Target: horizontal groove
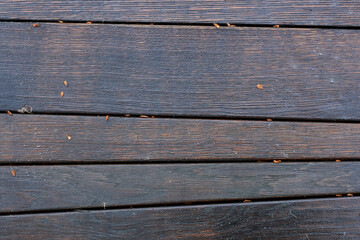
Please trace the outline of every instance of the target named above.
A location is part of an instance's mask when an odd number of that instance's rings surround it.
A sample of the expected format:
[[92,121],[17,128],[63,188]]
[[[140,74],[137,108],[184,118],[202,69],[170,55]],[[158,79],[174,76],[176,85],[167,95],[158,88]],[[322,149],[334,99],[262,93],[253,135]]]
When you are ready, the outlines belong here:
[[[165,119],[182,119],[205,120],[228,120],[251,121],[264,121],[268,122],[269,120],[273,121],[284,122],[312,122],[335,123],[360,123],[360,119],[338,119],[304,118],[283,117],[259,116],[239,116],[207,115],[188,115],[166,114],[149,114],[147,113],[143,114],[139,113],[131,114],[130,115],[126,113],[112,113],[96,112],[92,113],[74,112],[52,112],[38,111],[34,111],[29,115],[47,115],[70,116],[78,116],[97,117],[104,116],[115,117],[138,118],[142,118],[146,117],[150,119],[152,118]],[[10,109],[13,115],[27,115],[27,113],[18,113],[14,110]],[[8,114],[7,111],[0,111],[0,114]]]
[[[0,22],[22,22],[35,23],[33,22],[42,23],[59,23],[60,20],[63,23],[67,23],[86,24],[90,22],[94,24],[108,24],[125,25],[129,24],[134,25],[134,24],[139,25],[147,25],[162,26],[166,25],[171,26],[214,26],[212,22],[195,23],[195,22],[190,23],[188,22],[162,22],[140,21],[103,21],[81,20],[64,20],[60,19],[52,20],[19,19],[0,19]],[[275,22],[271,24],[257,24],[237,22],[229,22],[232,26],[230,27],[237,27],[272,28],[276,25],[280,25],[280,28],[298,28],[321,29],[346,29],[359,30],[360,26],[355,26],[339,25],[335,26],[331,25],[315,25],[293,24],[280,24]],[[221,21],[216,23],[222,27],[228,27],[226,22]]]
[[245,160],[239,159],[233,158],[235,159],[223,159],[225,160],[217,159],[191,160],[168,159],[162,160],[146,160],[124,161],[99,161],[93,160],[70,162],[72,161],[59,161],[57,162],[53,160],[50,162],[39,161],[23,162],[0,162],[0,166],[53,166],[80,165],[84,166],[85,165],[151,165],[160,164],[164,165],[187,164],[213,164],[250,163],[262,163],[275,164],[298,163],[307,163],[330,162],[359,162],[360,160],[359,158],[326,158],[320,159],[316,158],[298,159],[281,159],[281,163],[274,163],[273,161],[279,159],[261,159]]
[[[145,204],[112,206],[100,207],[74,208],[64,209],[31,210],[24,211],[2,212],[0,214],[0,216],[10,216],[33,215],[46,214],[69,213],[73,213],[85,211],[88,212],[102,212],[115,210],[138,209],[170,208],[179,207],[183,207],[202,206],[202,207],[218,205],[235,204],[240,204],[273,203],[280,203],[286,201],[313,200],[342,198],[335,196],[339,194],[347,198],[359,197],[360,193],[351,193],[354,197],[346,197],[347,193],[337,193],[336,195],[330,194],[322,195],[318,195],[299,197],[285,197],[263,198],[253,199],[249,198],[245,199],[240,199],[205,201],[184,202],[174,203]],[[246,200],[250,200],[250,202],[243,203]]]

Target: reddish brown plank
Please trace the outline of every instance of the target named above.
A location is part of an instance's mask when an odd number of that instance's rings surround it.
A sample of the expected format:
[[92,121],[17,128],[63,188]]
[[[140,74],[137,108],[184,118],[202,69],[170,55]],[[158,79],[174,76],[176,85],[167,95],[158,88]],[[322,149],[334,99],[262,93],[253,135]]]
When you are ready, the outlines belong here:
[[5,114],[0,114],[0,134],[1,138],[0,153],[0,163],[29,162],[56,163],[60,162],[145,161],[172,161],[243,160],[278,159],[356,159],[360,158],[360,124],[352,123],[280,122],[220,120],[171,119],[159,118],[134,118],[112,117],[107,121],[105,117],[46,115],[17,114],[12,116]]
[[210,205],[179,207],[171,207],[140,209],[131,209],[100,211],[84,211],[64,213],[15,215],[11,216],[0,216],[0,228],[3,239],[69,239],[187,239],[319,239],[360,239],[360,198],[338,198],[336,199],[329,199],[256,203]]
[[[360,87],[358,83],[360,64],[359,30],[327,29],[235,28],[156,26],[142,26],[67,24],[50,24],[40,23],[40,27],[33,28],[30,23],[0,23],[0,69],[2,80],[0,87],[0,110],[17,112],[25,103],[33,107],[33,112],[125,114],[135,114],[176,116],[289,118],[360,120]],[[257,88],[258,83],[263,86],[263,91]],[[68,87],[63,84],[66,79]]]
[[69,1],[41,0],[34,1],[20,0],[0,0],[0,18],[5,19],[61,20],[94,21],[147,22],[196,23],[209,23],[216,22],[227,23],[225,22],[248,24],[287,24],[339,26],[359,26],[360,18],[360,6],[356,1],[350,0],[335,1],[333,0],[279,0],[267,1],[239,0],[152,0],[109,0],[105,1],[93,0],[73,0]]

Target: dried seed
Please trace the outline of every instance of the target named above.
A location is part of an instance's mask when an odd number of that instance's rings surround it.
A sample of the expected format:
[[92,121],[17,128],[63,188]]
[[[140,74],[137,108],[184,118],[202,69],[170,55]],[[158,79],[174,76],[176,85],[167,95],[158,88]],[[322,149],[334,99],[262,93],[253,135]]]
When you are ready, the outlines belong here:
[[220,25],[216,23],[213,23],[213,24],[216,28],[220,28]]
[[341,194],[337,194],[336,197],[342,197],[342,195]]
[[141,118],[148,118],[148,116],[146,115],[140,115]]
[[86,24],[93,24],[91,23],[93,22],[90,21],[86,22]]
[[68,87],[68,83],[65,79],[64,84],[67,88]]
[[33,24],[32,27],[36,28],[34,27],[39,27],[41,26],[37,23]]
[[228,27],[231,27],[231,24],[230,23],[226,23]]
[[106,115],[106,121],[110,120],[109,119],[109,115]]
[[7,111],[7,114],[11,116],[13,116],[12,112],[11,111]]
[[275,28],[279,28],[281,26],[277,25],[272,26]]
[[132,115],[128,114],[125,114],[125,117],[130,117]]
[[246,203],[251,202],[251,200],[245,200],[242,202]]
[[59,23],[63,23],[63,21],[58,21]]
[[60,92],[60,97],[62,98],[64,96],[64,92]]
[[347,197],[353,197],[353,194],[349,193],[348,192]]
[[70,140],[73,138],[68,134],[67,135],[67,139]]
[[155,116],[151,116],[151,118],[155,118]]
[[273,160],[274,163],[281,163],[281,160]]
[[273,120],[271,119],[267,119],[268,122],[271,122]]
[[261,90],[263,90],[264,89],[262,85],[261,84],[257,84],[257,88]]
[[341,160],[336,160],[336,162],[341,162]]
[[15,170],[11,170],[11,172],[12,176],[16,176],[16,174]]

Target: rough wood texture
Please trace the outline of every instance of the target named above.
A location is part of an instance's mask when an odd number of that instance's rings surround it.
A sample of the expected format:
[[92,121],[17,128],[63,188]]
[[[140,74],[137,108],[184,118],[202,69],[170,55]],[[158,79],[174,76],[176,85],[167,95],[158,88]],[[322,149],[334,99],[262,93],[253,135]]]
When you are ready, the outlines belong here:
[[1,138],[0,153],[0,162],[54,162],[121,161],[138,161],[157,160],[161,161],[184,160],[239,160],[274,159],[335,159],[360,158],[360,124],[350,123],[279,122],[253,121],[218,120],[172,119],[110,117],[108,122],[102,117],[43,115],[31,115],[19,114],[11,116],[6,114],[0,114],[0,134]]
[[[338,162],[330,163],[285,163],[281,164],[267,163],[207,164],[192,164],[160,165],[156,164],[146,165],[111,165],[89,166],[76,165],[64,166],[8,166],[0,167],[0,193],[1,199],[0,212],[11,212],[52,209],[67,209],[97,207],[128,206],[146,204],[155,204],[244,199],[254,199],[284,197],[296,197],[325,195],[331,195],[360,192],[359,181],[360,163]],[[15,177],[10,171],[15,170]]]
[[95,0],[69,0],[65,1],[45,0],[30,1],[26,0],[0,0],[0,19],[63,20],[98,21],[117,21],[126,22],[130,21],[143,22],[163,22],[198,23],[227,22],[247,24],[290,24],[338,26],[348,25],[353,26],[359,26],[360,18],[360,7],[357,1],[351,0],[343,0],[339,1],[331,0],[281,0],[265,1],[243,0],[154,0],[109,0],[105,1]]
[[[360,120],[360,89],[359,80],[360,59],[359,30],[349,30],[254,28],[179,27],[171,26],[141,26],[66,24],[48,24],[40,23],[40,27],[33,28],[30,23],[0,23],[0,70],[1,74],[0,97],[0,110],[5,111],[10,110],[15,112],[26,103],[32,106],[34,112],[109,113],[153,114],[207,116],[241,116],[274,118],[272,117],[323,119],[341,119]],[[256,84],[261,84],[264,89],[259,91]],[[61,92],[65,92],[63,98],[59,97]],[[65,87],[64,80],[70,85]]]
[[343,199],[329,199],[297,201],[286,201],[266,203],[227,204],[219,205],[211,205],[180,207],[99,211],[86,211],[65,213],[7,216],[0,216],[0,228],[2,235],[2,239],[54,239],[168,239],[304,239],[360,239],[360,233],[360,198],[345,198]]

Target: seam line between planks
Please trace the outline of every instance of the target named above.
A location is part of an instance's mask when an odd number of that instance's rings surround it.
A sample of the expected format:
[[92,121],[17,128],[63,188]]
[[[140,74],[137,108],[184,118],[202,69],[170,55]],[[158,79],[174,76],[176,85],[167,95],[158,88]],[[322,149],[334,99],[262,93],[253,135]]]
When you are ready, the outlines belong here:
[[[106,208],[102,207],[73,208],[61,209],[34,210],[23,211],[3,212],[0,213],[0,216],[8,216],[31,215],[46,214],[67,213],[80,212],[85,211],[98,212],[102,211],[140,209],[166,208],[181,207],[206,206],[222,205],[227,204],[258,204],[279,203],[287,201],[315,200],[326,199],[330,200],[333,199],[349,199],[354,198],[359,199],[360,193],[352,193],[354,197],[346,197],[346,193],[337,193],[345,196],[343,197],[335,197],[335,195],[318,195],[299,197],[287,197],[273,198],[253,199],[249,198],[245,199],[223,200],[207,201],[183,202],[179,203],[171,203],[149,204],[126,205],[120,206],[106,206]],[[251,202],[244,203],[244,200],[250,200]]]
[[[359,162],[360,160],[359,158],[331,158],[315,159],[307,158],[305,159],[280,159],[282,163],[274,163],[273,160],[279,160],[277,159],[256,159],[252,160],[230,159],[223,159],[225,160],[217,159],[191,160],[173,160],[169,159],[159,160],[151,160],[117,161],[105,161],[95,161],[90,160],[84,161],[59,161],[57,162],[52,160],[52,162],[37,161],[27,162],[0,162],[0,167],[3,166],[55,166],[78,165],[155,165],[162,164],[160,165],[190,164],[231,164],[236,163],[240,164],[245,163],[259,163],[276,164],[299,163],[311,163],[330,162],[334,162],[340,164],[343,162]],[[340,162],[335,161],[340,159]]]
[[[16,22],[33,23],[37,22],[40,23],[59,23],[59,20],[63,22],[60,24],[75,24],[73,23],[80,24],[87,24],[87,26],[90,21],[93,24],[98,24],[129,25],[142,25],[165,26],[163,25],[172,26],[211,26],[215,28],[213,22],[196,23],[194,22],[189,23],[185,22],[158,22],[140,21],[142,22],[136,21],[103,21],[81,20],[64,20],[60,19],[56,20],[45,20],[23,19],[0,19],[0,22]],[[360,26],[356,26],[340,25],[336,26],[330,25],[319,25],[287,24],[280,24],[280,29],[281,28],[297,28],[320,29],[343,29],[360,30]],[[272,28],[276,25],[279,25],[279,23],[274,22],[273,24],[249,24],[238,22],[229,22],[230,24],[235,25],[234,27],[264,28]],[[216,23],[220,26],[226,28],[234,28],[232,27],[228,27],[226,23],[221,21],[221,22]]]
[[[103,113],[105,112],[97,113],[98,112],[92,113],[66,112],[40,112],[33,112],[28,115],[38,115],[61,116],[75,116],[98,117],[104,117],[108,115],[110,117],[136,118],[143,118],[144,115],[149,119],[157,118],[160,119],[176,119],[209,120],[221,120],[244,121],[261,121],[268,122],[268,119],[271,119],[271,122],[311,122],[334,123],[360,123],[360,119],[356,120],[352,119],[341,119],[333,118],[335,119],[307,118],[277,117],[255,116],[225,116],[217,115],[219,116],[211,115],[182,115],[162,114],[142,114],[136,113],[125,116],[129,114],[121,113],[117,114],[113,113]],[[18,113],[11,109],[13,115],[27,115],[29,114]],[[0,114],[8,115],[7,111],[0,111]]]

